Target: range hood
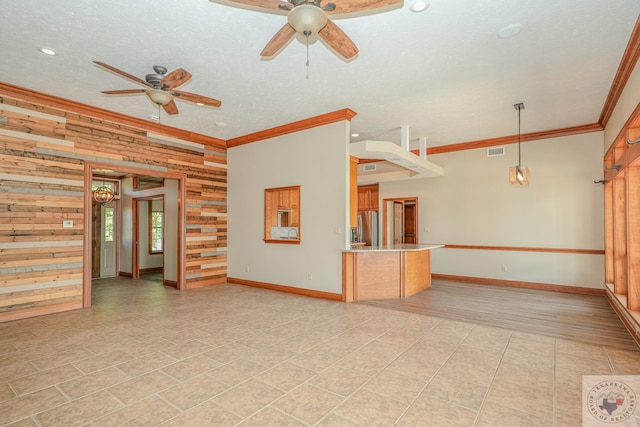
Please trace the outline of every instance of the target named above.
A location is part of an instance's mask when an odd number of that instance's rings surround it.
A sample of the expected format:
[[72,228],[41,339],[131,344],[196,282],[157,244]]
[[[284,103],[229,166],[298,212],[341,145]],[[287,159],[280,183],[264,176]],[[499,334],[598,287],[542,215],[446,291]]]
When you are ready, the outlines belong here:
[[366,140],[350,144],[350,154],[360,159],[371,159],[387,161],[407,170],[400,178],[396,173],[393,180],[412,178],[422,178],[443,176],[445,172],[443,168],[413,153],[390,141],[378,141]]

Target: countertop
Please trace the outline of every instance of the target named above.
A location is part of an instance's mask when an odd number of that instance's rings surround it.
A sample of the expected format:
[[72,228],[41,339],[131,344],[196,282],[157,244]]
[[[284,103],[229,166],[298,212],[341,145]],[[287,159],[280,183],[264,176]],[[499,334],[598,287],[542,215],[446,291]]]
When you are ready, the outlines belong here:
[[342,250],[342,252],[373,252],[414,251],[418,251],[429,250],[443,247],[443,244],[428,244],[393,244],[377,246],[360,246],[354,247],[347,249]]

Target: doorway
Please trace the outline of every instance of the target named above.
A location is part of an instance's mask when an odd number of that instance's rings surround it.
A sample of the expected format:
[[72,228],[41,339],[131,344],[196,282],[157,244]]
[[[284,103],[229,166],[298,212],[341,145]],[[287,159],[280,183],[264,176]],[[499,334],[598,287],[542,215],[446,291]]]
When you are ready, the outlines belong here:
[[[132,225],[131,196],[123,198],[124,191],[121,187],[120,200],[112,202],[103,207],[99,204],[93,206],[92,191],[84,191],[84,223],[88,225],[84,228],[83,245],[84,266],[83,271],[83,307],[91,307],[91,295],[92,277],[114,277],[122,274],[123,260],[126,264],[132,262],[133,242],[133,233],[129,226],[123,227],[124,223]],[[123,166],[89,162],[85,162],[84,177],[84,188],[91,189],[94,174],[102,175],[106,174],[121,177],[146,176],[151,172],[156,176],[167,180],[163,202],[163,212],[173,220],[167,222],[164,237],[171,235],[171,244],[163,248],[167,262],[170,266],[169,273],[164,265],[165,275],[170,274],[170,285],[180,290],[184,289],[186,277],[184,260],[186,251],[186,208],[184,204],[186,197],[186,176],[181,174]],[[131,233],[129,243],[123,244],[124,238]],[[170,191],[170,196],[165,193]],[[148,188],[141,191],[149,191]]]
[[383,199],[383,244],[419,244],[418,207],[418,197],[412,197],[410,198],[403,198]]

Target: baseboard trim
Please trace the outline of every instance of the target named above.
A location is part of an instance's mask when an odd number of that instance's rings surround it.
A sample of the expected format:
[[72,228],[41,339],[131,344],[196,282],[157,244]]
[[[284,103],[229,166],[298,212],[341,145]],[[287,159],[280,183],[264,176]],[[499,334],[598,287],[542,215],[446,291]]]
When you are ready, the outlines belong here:
[[177,281],[174,281],[165,279],[164,278],[163,283],[165,286],[169,286],[177,289],[178,288],[178,284]]
[[432,279],[464,282],[487,285],[514,287],[567,293],[591,295],[605,295],[605,289],[589,288],[583,287],[559,285],[531,282],[517,281],[475,277],[440,274],[432,274]]
[[230,283],[277,291],[311,297],[315,298],[332,300],[337,301],[342,301],[342,294],[339,294],[321,291],[298,288],[287,286],[242,279],[237,278],[227,277],[227,282]]
[[146,274],[158,272],[163,272],[163,267],[161,266],[159,267],[154,267],[141,269],[139,270],[140,274]]
[[610,305],[629,333],[638,346],[640,346],[640,325],[627,311],[620,301],[612,291],[607,288],[605,292],[606,297]]
[[133,278],[133,274],[128,272],[124,272],[120,271],[118,275],[123,277],[132,278]]
[[18,320],[62,312],[83,308],[82,301],[73,301],[75,302],[60,303],[12,311],[0,313],[0,323],[5,322]]

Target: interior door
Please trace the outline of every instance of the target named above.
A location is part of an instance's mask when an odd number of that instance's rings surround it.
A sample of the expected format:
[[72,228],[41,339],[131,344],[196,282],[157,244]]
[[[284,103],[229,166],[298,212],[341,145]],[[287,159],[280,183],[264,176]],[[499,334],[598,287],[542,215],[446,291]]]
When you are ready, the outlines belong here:
[[415,225],[416,221],[415,214],[416,210],[414,204],[405,203],[404,208],[404,243],[413,244],[417,243],[416,238],[416,229]]
[[403,202],[399,201],[394,201],[393,208],[393,244],[402,244],[404,241],[404,206]]
[[108,277],[112,277],[116,276],[116,244],[117,228],[116,201],[105,206],[99,205],[101,221],[100,228],[100,261],[99,266],[101,278]]

